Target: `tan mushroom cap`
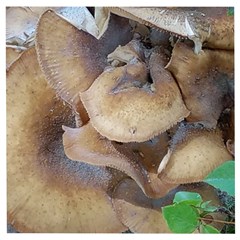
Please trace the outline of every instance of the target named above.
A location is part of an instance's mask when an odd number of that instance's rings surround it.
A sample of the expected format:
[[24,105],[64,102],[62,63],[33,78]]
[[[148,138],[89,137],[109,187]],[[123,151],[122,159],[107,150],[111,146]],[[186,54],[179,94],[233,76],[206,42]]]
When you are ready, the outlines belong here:
[[[39,61],[47,80],[61,98],[72,106],[81,115],[83,108],[79,96],[79,92],[87,90],[102,71],[107,64],[107,55],[115,49],[120,44],[124,44],[131,39],[130,28],[127,21],[116,16],[111,18],[108,30],[100,40],[98,40],[88,33],[79,30],[71,24],[66,21],[52,11],[47,11],[42,15],[38,24],[36,38],[36,45]],[[86,123],[88,119],[86,112],[82,118],[84,123]],[[110,36],[116,36],[113,38]]]
[[234,55],[233,51],[215,50],[211,50],[205,49],[201,54],[197,55],[194,54],[189,46],[183,43],[177,42],[174,47],[171,59],[166,68],[174,75],[180,87],[185,104],[191,113],[187,118],[187,121],[194,122],[200,122],[209,128],[216,127],[217,121],[222,111],[229,103],[230,99],[228,81],[233,81],[234,77]]
[[199,182],[203,180],[209,173],[224,162],[232,159],[226,148],[222,139],[221,131],[219,129],[213,130],[208,130],[202,127],[188,124],[180,126],[180,127],[172,138],[168,152],[160,164],[159,169],[159,176],[162,181],[168,183],[186,183]]
[[74,125],[74,117],[71,109],[62,103],[48,85],[38,65],[35,49],[29,49],[15,62],[11,66],[7,74],[7,177],[8,220],[19,232],[37,232],[41,233],[58,232],[121,232],[127,229],[118,220],[112,206],[111,201],[107,193],[108,189],[118,181],[121,176],[103,167],[94,166],[69,160],[64,153],[62,142],[62,124]]
[[[211,205],[218,206],[221,204],[217,196],[215,189],[211,186],[205,183],[201,183],[193,184],[182,185],[172,190],[169,194],[162,198],[156,199],[147,198],[141,190],[133,180],[129,179],[124,179],[116,188],[113,194],[113,205],[118,216],[122,223],[128,227],[132,232],[139,233],[171,233],[164,219],[162,214],[161,207],[172,204],[173,199],[177,191],[186,191],[197,192],[203,197],[203,201],[207,201],[211,200]],[[225,215],[218,213],[213,213],[209,214],[214,218],[212,219],[224,220]],[[223,226],[223,224],[217,224],[213,222],[209,223],[220,230]]]
[[65,153],[70,159],[98,166],[107,166],[119,170],[134,179],[147,196],[155,198],[165,195],[168,191],[176,186],[176,184],[164,184],[158,177],[157,169],[160,162],[167,150],[167,140],[165,134],[161,135],[150,141],[142,143],[129,143],[123,144],[109,141],[109,140],[103,137],[102,137],[89,123],[79,128],[71,128],[64,126],[65,133],[63,135],[63,142]]
[[[87,91],[80,93],[82,101],[90,117],[90,121],[95,129],[102,135],[111,140],[122,142],[141,142],[146,141],[165,131],[178,122],[182,121],[189,113],[184,104],[182,99],[181,94],[175,81],[170,73],[164,69],[168,59],[161,51],[152,54],[149,65],[151,77],[153,81],[152,85],[148,81],[146,68],[143,63],[136,60],[136,62],[132,61],[126,65],[121,67],[107,69],[98,77]],[[131,83],[122,89],[126,82]]]

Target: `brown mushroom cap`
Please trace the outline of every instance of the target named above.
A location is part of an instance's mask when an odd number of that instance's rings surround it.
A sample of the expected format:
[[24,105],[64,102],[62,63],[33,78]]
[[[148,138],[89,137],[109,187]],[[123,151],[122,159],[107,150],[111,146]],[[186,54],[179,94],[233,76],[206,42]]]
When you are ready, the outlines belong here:
[[[113,205],[118,216],[122,223],[128,227],[132,232],[139,233],[171,233],[163,217],[161,207],[172,204],[173,199],[177,191],[186,191],[197,192],[203,197],[203,201],[207,201],[211,200],[211,205],[219,206],[220,204],[216,191],[213,187],[205,183],[190,184],[182,185],[172,190],[169,194],[162,198],[156,199],[147,198],[138,186],[133,180],[129,179],[124,179],[116,188],[113,194]],[[215,219],[221,220],[225,220],[225,215],[218,213],[211,213],[210,215]],[[211,225],[220,229],[223,227],[223,224],[217,224],[212,221]]]
[[20,232],[96,232],[120,232],[127,229],[117,219],[107,192],[121,176],[112,170],[110,171],[103,167],[99,167],[69,160],[64,153],[62,142],[62,124],[74,125],[74,117],[70,108],[63,104],[48,85],[39,67],[36,54],[34,49],[29,49],[15,62],[11,66],[7,74],[7,173],[8,221]]
[[[83,107],[79,97],[79,93],[89,88],[93,82],[103,70],[107,63],[107,55],[115,49],[120,44],[124,44],[131,39],[130,28],[126,20],[118,17],[112,17],[109,24],[109,29],[100,40],[98,40],[88,33],[85,32],[78,29],[63,19],[52,11],[47,11],[42,15],[38,24],[36,38],[36,45],[39,61],[47,80],[61,98],[72,106],[81,115]],[[85,112],[84,116],[80,116],[83,120],[86,124],[88,118]],[[116,37],[111,38],[112,35]]]
[[232,159],[231,155],[228,152],[223,142],[221,133],[219,129],[215,130],[208,130],[202,127],[188,124],[188,125],[181,125],[175,134],[172,139],[170,145],[168,152],[160,164],[159,169],[159,176],[162,181],[168,183],[189,183],[202,181],[206,176],[218,166],[224,162]]
[[211,50],[205,49],[200,55],[195,55],[192,51],[191,47],[181,42],[177,42],[174,47],[171,59],[166,68],[173,73],[180,87],[185,104],[191,113],[187,118],[187,121],[194,122],[200,122],[209,128],[216,127],[217,121],[223,109],[229,105],[231,101],[230,99],[228,81],[233,81],[234,77],[234,55],[232,51],[216,50]]
[[63,135],[63,142],[65,153],[70,159],[98,166],[106,166],[120,170],[135,180],[147,196],[155,198],[157,197],[164,196],[168,191],[176,186],[176,184],[164,184],[158,177],[157,169],[160,162],[167,150],[166,136],[163,134],[150,141],[138,144],[137,143],[123,144],[112,142],[101,136],[89,123],[79,128],[62,127],[66,131]]
[[[153,83],[147,83],[147,71],[143,63],[138,61],[129,63],[122,67],[107,69],[98,77],[87,91],[80,93],[82,101],[89,115],[93,127],[102,135],[111,140],[122,142],[142,142],[148,140],[165,131],[178,122],[182,121],[189,113],[182,100],[181,94],[175,81],[170,73],[163,68],[168,60],[166,56],[162,51],[153,53],[149,63],[150,72]],[[127,87],[119,88],[126,82],[130,82]],[[145,80],[146,84],[142,84]]]

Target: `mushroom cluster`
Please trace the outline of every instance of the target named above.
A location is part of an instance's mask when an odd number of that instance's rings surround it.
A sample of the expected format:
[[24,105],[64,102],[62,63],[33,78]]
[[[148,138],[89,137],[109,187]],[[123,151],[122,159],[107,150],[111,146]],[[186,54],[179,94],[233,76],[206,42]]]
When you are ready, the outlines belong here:
[[[220,205],[215,188],[201,182],[211,171],[224,162],[234,158],[234,98],[233,93],[234,71],[233,16],[227,16],[226,8],[182,8],[95,8],[95,22],[92,32],[84,20],[78,26],[59,13],[62,8],[45,10],[38,21],[36,29],[35,46],[26,50],[14,61],[9,57],[7,68],[7,107],[8,121],[7,125],[8,167],[8,220],[19,232],[121,232],[129,229],[134,232],[171,232],[162,217],[161,207],[171,204],[175,193],[181,190],[199,192],[205,200],[212,200],[213,204]],[[211,214],[213,218],[224,220],[225,214],[217,212]],[[224,226],[213,221],[212,225],[220,229]],[[227,29],[222,25],[229,25]],[[155,29],[169,32],[160,32]]]

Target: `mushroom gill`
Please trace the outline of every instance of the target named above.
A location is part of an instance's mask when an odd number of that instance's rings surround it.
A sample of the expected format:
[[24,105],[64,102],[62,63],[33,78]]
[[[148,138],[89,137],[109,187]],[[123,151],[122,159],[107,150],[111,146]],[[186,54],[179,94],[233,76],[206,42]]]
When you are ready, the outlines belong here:
[[223,141],[221,132],[219,129],[213,130],[209,130],[201,126],[192,124],[181,124],[179,128],[171,140],[168,152],[160,163],[158,171],[159,173],[159,177],[163,182],[170,183],[188,183],[199,182],[203,180],[206,176],[218,166],[224,162],[232,159],[225,146]]
[[163,196],[171,189],[175,187],[178,184],[163,184],[161,180],[158,177],[157,169],[160,162],[167,150],[167,145],[168,139],[165,133],[150,141],[142,143],[124,143],[124,144],[111,141],[102,136],[92,127],[90,121],[89,123],[79,128],[75,128],[64,127],[63,142],[65,153],[70,159],[98,166],[107,166],[119,170],[134,179],[145,194],[149,197],[155,198]]
[[57,98],[54,92],[48,85],[38,65],[35,49],[29,49],[24,52],[19,59],[11,65],[7,74],[7,189],[7,204],[8,220],[19,232],[32,232],[45,233],[56,232],[61,233],[66,232],[70,233],[85,232],[119,232],[127,230],[117,218],[107,192],[118,180],[122,179],[122,174],[113,170],[69,160],[64,153],[62,142],[62,125],[67,124],[74,127],[74,117],[70,108]]
[[[41,17],[38,23],[36,38],[36,46],[39,62],[42,69],[48,82],[56,91],[61,98],[72,106],[75,111],[79,114],[84,124],[89,120],[86,111],[85,113],[78,93],[87,90],[102,71],[107,64],[107,55],[115,49],[120,44],[124,44],[131,39],[130,27],[127,21],[116,16],[111,17],[108,29],[99,41],[88,33],[78,29],[52,11],[51,10],[44,13]],[[110,36],[116,36],[113,38]]]
[[146,64],[135,57],[126,65],[114,68],[108,68],[98,77],[87,91],[80,93],[81,99],[87,111],[93,126],[101,135],[107,137],[108,139],[120,142],[141,142],[146,141],[165,131],[188,116],[189,112],[184,104],[178,87],[170,72],[164,69],[168,59],[162,48],[152,52],[149,62],[150,76],[150,80]]
[[228,82],[234,81],[234,55],[233,51],[215,50],[211,50],[205,49],[201,54],[197,55],[194,54],[189,46],[181,42],[177,42],[174,47],[171,59],[166,68],[173,74],[177,81],[181,90],[184,101],[191,114],[185,119],[190,122],[200,122],[210,128],[215,128],[220,115],[224,108],[231,106],[232,102]]
[[[220,203],[216,190],[211,186],[205,183],[200,183],[181,185],[171,191],[165,196],[159,199],[155,199],[147,198],[143,193],[136,183],[131,179],[124,179],[117,185],[113,194],[112,200],[114,208],[119,218],[125,226],[126,225],[133,233],[172,233],[166,223],[162,214],[162,207],[172,204],[175,194],[180,191],[185,191],[196,192],[200,194],[204,202],[211,200],[211,205],[218,206],[220,205]],[[212,213],[210,214],[213,219],[221,220],[225,220],[225,214],[218,213]],[[223,225],[212,221],[211,225],[219,229],[222,229]]]

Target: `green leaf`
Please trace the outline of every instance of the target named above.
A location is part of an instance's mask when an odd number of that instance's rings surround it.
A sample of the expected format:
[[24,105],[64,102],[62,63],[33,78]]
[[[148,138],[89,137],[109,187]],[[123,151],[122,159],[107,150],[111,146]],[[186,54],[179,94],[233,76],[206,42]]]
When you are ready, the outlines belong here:
[[216,188],[218,188],[223,191],[226,191],[229,195],[234,196],[235,194],[235,166],[234,161],[227,161],[221,165],[213,171],[205,178],[204,182],[205,182],[215,187]]
[[201,225],[201,233],[220,233],[217,229],[210,225]]
[[190,206],[183,202],[179,203],[176,203],[173,205],[166,206],[162,208],[163,215],[165,219],[170,230],[175,233],[191,233],[195,230],[199,223],[199,215],[195,210],[194,208]]
[[183,191],[181,191],[176,193],[173,201],[174,203],[178,203],[183,202],[189,205],[193,205],[196,206],[198,205],[203,201],[199,193]]
[[207,202],[203,202],[201,205],[201,209],[204,211],[210,213],[208,212],[213,212],[217,210],[218,208],[219,207],[209,205],[211,201],[205,201]]

